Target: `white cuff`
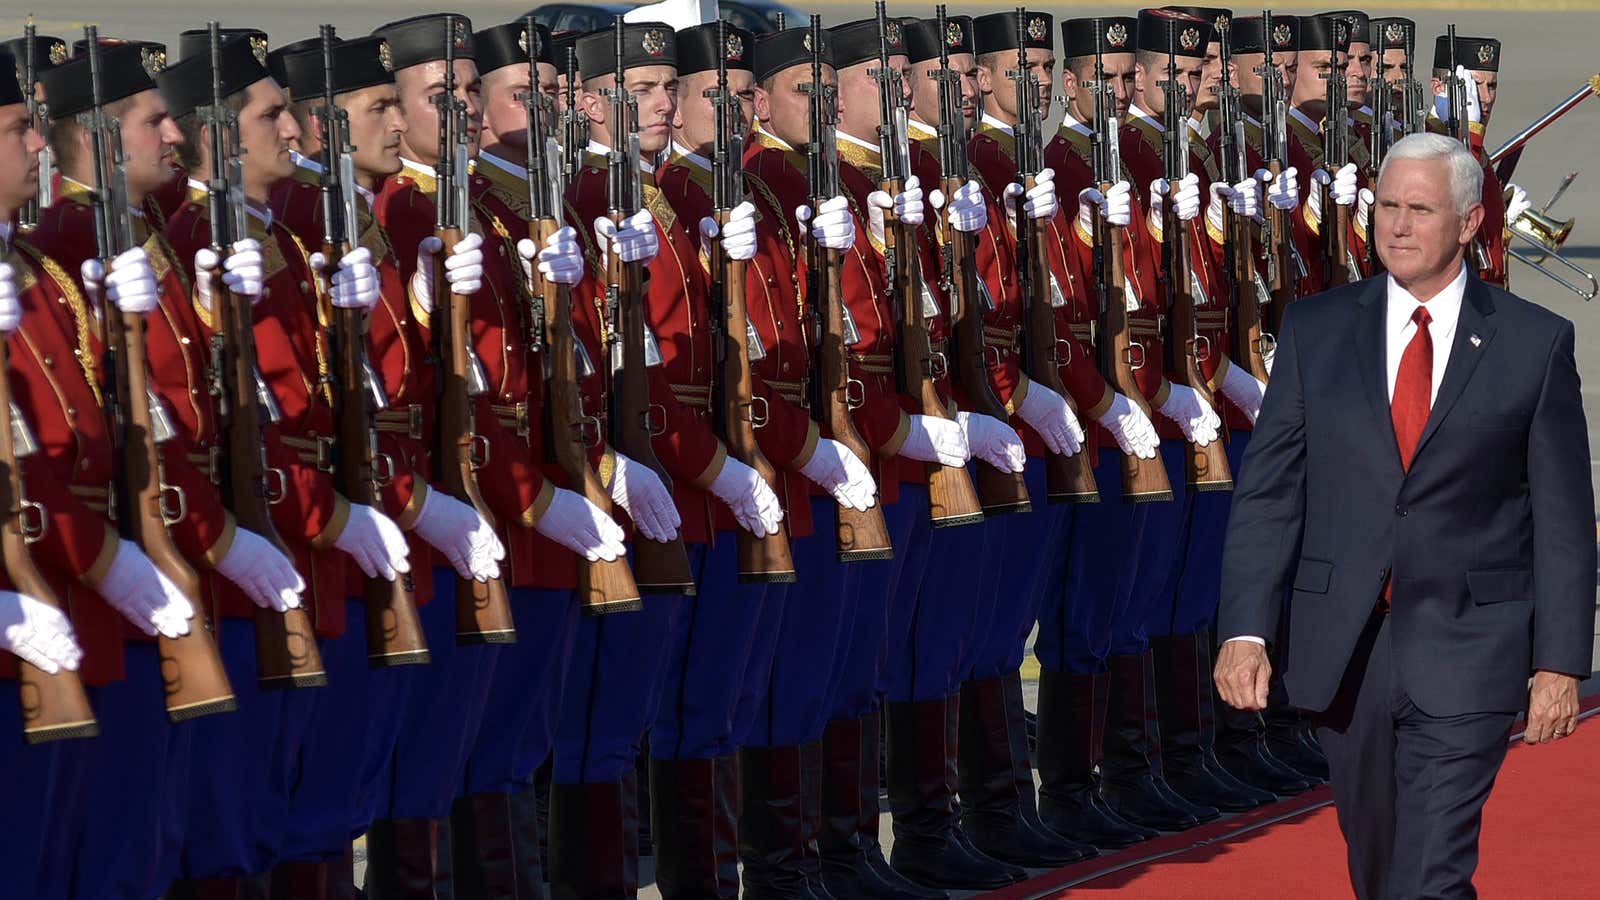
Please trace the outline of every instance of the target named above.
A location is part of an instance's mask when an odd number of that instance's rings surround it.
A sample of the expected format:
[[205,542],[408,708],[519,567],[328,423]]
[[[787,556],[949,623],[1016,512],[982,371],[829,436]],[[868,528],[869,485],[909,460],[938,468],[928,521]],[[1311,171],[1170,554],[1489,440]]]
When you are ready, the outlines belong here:
[[1239,641],[1243,641],[1257,644],[1264,647],[1266,643],[1265,639],[1257,636],[1249,635],[1238,636],[1227,639],[1224,643]]

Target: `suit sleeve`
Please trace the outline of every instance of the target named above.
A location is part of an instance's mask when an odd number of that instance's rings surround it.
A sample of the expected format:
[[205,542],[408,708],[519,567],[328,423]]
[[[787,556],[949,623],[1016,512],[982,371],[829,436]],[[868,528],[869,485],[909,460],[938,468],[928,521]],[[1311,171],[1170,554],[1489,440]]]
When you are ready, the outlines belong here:
[[1268,637],[1277,634],[1282,588],[1292,568],[1304,526],[1307,460],[1304,394],[1296,344],[1296,307],[1289,307],[1282,326],[1274,370],[1249,447],[1241,463],[1224,546],[1221,603],[1219,608],[1218,637],[1222,641],[1244,636]]
[[1594,595],[1596,548],[1593,532],[1593,494],[1589,474],[1589,447],[1579,379],[1574,356],[1574,327],[1565,321],[1547,359],[1545,379],[1528,438],[1528,477],[1533,516],[1534,572],[1533,668],[1587,678],[1591,671],[1595,612]]

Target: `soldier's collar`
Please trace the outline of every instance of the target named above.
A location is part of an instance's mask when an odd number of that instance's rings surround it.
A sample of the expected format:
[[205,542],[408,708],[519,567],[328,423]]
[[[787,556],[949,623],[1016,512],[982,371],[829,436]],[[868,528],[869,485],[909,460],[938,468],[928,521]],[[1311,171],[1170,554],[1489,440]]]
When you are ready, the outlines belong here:
[[1297,107],[1290,107],[1289,112],[1291,116],[1314,133],[1320,133],[1321,129],[1320,125],[1308,116]]
[[528,176],[525,168],[516,164],[503,159],[486,151],[480,151],[478,157],[480,161],[509,175],[524,179]]
[[[263,231],[270,231],[274,220],[271,209],[246,200],[245,205],[246,212],[261,225]],[[204,204],[209,197],[209,187],[207,183],[189,176],[187,180],[190,200],[199,204]]]
[[1136,104],[1130,104],[1129,110],[1131,119],[1142,120],[1155,129],[1158,134],[1165,133],[1161,122]]
[[856,146],[866,150],[870,150],[872,158],[876,158],[880,150],[879,146],[875,143],[871,143],[855,137],[841,130],[836,130],[837,137],[842,141]]
[[908,119],[908,127],[912,140],[931,139],[938,137],[938,132],[934,127],[916,119]]
[[436,180],[437,174],[434,167],[403,157],[400,158],[403,172],[431,180]]
[[707,172],[712,170],[711,161],[703,156],[683,146],[674,139],[670,146],[670,151],[669,163],[676,163],[689,166],[696,170]]
[[1012,136],[1014,132],[1013,126],[1006,123],[986,112],[984,112],[980,120],[980,127],[985,127],[992,130],[1000,132],[1008,136]]
[[1079,121],[1070,111],[1063,112],[1063,118],[1059,130],[1064,135],[1075,134],[1081,136],[1089,136],[1093,133],[1090,126]]
[[290,151],[291,160],[297,167],[318,175],[323,174],[323,167],[319,161],[293,150]]
[[93,191],[92,187],[62,174],[60,185],[56,192],[56,196],[60,199],[82,205],[90,205],[92,201]]
[[755,129],[756,140],[764,146],[787,151],[793,151],[794,147],[787,142],[773,134],[758,122]]
[[[586,150],[587,154],[600,156],[609,159],[612,148],[597,140],[590,138]],[[653,160],[641,151],[639,166],[641,172],[648,176],[653,176],[655,170],[652,164]]]

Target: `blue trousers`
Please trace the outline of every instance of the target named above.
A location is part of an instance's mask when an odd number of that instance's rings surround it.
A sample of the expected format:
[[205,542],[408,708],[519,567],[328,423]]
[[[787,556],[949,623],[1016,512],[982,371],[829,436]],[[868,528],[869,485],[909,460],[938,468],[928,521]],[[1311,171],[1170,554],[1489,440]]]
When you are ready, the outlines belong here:
[[[167,720],[157,647],[153,643],[131,642],[126,646],[126,679],[95,689],[93,698],[100,735],[85,747],[82,777],[84,816],[74,841],[73,884],[69,895],[76,900],[145,900],[164,891],[167,884],[159,883],[164,841],[163,821],[172,811],[170,799],[187,742]],[[206,717],[210,719],[233,718],[237,713]]]
[[550,751],[551,724],[558,713],[568,661],[579,618],[576,594],[571,590],[520,588],[510,591],[518,635],[517,644],[502,648],[495,666],[485,713],[466,767],[462,794],[512,793],[521,788]]
[[1101,499],[1099,503],[1078,505],[1058,547],[1065,547],[1065,578],[1058,589],[1045,590],[1038,615],[1039,633],[1033,650],[1043,668],[1081,674],[1105,672],[1115,623],[1132,605],[1135,577],[1139,567],[1139,544],[1150,504],[1128,504],[1121,499],[1121,451],[1116,446],[1101,449],[1094,470]]
[[1137,547],[1139,556],[1131,603],[1125,614],[1112,619],[1110,655],[1134,655],[1142,653],[1148,648],[1149,623],[1154,619],[1165,618],[1171,609],[1173,573],[1181,567],[1184,556],[1184,536],[1188,509],[1184,459],[1189,449],[1182,439],[1168,439],[1161,442],[1160,457],[1165,465],[1174,496],[1174,501],[1148,504],[1144,524]]
[[837,503],[830,495],[810,498],[814,533],[792,543],[798,582],[790,586],[775,638],[774,656],[767,683],[751,713],[749,726],[742,735],[741,745],[764,747],[797,746],[820,739],[828,721],[831,675],[840,667],[840,656],[848,650],[857,599],[859,574],[863,566],[889,563],[840,563],[837,558]]
[[895,550],[899,563],[895,580],[891,583],[884,634],[876,662],[875,694],[880,698],[888,694],[909,664],[907,656],[911,650],[914,621],[919,604],[919,595],[930,562],[933,529],[929,515],[929,491],[925,484],[902,483],[899,502],[913,501],[921,511],[912,524],[908,539],[904,542],[896,541]]
[[915,485],[901,484],[898,502],[884,507],[885,523],[895,552],[892,559],[848,563],[859,568],[854,615],[850,623],[848,641],[841,644],[841,652],[837,655],[829,689],[829,720],[859,718],[877,710],[880,705],[878,689],[880,667],[883,663],[895,585],[908,561],[916,556],[912,535],[918,522],[927,522],[929,513],[926,489],[918,491]]
[[81,798],[76,786],[82,775],[82,762],[92,738],[54,742],[30,746],[24,740],[18,681],[0,681],[0,770],[7,772],[8,784],[0,812],[0,871],[5,873],[6,894],[21,897],[56,898],[64,896],[71,880],[70,853],[73,837],[70,826],[81,823]]
[[[1218,491],[1191,494],[1185,531],[1183,564],[1172,574],[1170,590],[1173,600],[1169,614],[1165,619],[1156,616],[1148,625],[1150,635],[1187,635],[1196,633],[1212,625],[1220,599],[1222,552],[1234,493]],[[1251,432],[1247,430],[1230,431],[1227,453],[1231,469],[1237,478],[1242,457]]]
[[970,679],[988,679],[1016,671],[1021,664],[1027,639],[1046,596],[1058,592],[1067,563],[1062,552],[1067,527],[1077,513],[1077,504],[1049,504],[1045,460],[1029,457],[1023,478],[1035,505],[1030,513],[1010,515],[994,521],[995,530],[1004,532],[993,578],[986,580],[980,602],[992,610],[984,638],[971,655]]
[[883,674],[888,684],[884,692],[890,701],[918,701],[946,697],[960,690],[963,660],[970,655],[968,644],[983,638],[977,629],[981,587],[985,577],[981,566],[973,563],[984,559],[990,529],[980,524],[917,531],[923,545],[922,565],[913,568],[914,562],[903,571],[896,595],[911,595],[905,630],[906,640],[899,654],[890,654]]
[[433,570],[435,592],[432,600],[419,611],[432,662],[412,673],[406,708],[378,800],[379,818],[418,818],[441,819],[448,815],[483,715],[501,645],[458,645],[456,641],[455,570],[445,566]]
[[[564,784],[615,782],[635,766],[641,739],[656,715],[673,632],[685,598],[674,595],[647,595],[641,611],[580,618],[554,739],[553,781]],[[703,551],[690,544],[691,566]]]
[[762,658],[757,651],[759,628],[769,591],[778,598],[781,610],[783,591],[763,583],[740,584],[737,577],[736,534],[719,531],[715,547],[702,547],[696,576],[698,595],[684,598],[670,640],[659,708],[651,725],[649,751],[654,758],[666,760],[708,759],[735,752],[735,717],[740,697],[745,694],[751,670],[771,670],[770,642]]

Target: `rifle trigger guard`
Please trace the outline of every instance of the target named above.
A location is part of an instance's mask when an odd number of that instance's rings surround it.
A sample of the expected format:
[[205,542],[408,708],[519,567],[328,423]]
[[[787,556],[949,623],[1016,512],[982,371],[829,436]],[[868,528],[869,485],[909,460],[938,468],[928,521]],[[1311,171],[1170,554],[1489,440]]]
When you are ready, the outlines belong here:
[[[764,397],[752,396],[748,405],[748,416],[753,428],[762,428],[769,422],[769,405]],[[758,405],[760,412],[756,412]]]
[[585,415],[578,418],[578,438],[585,448],[592,448],[599,445],[602,439],[602,424],[598,416]]
[[1127,362],[1131,369],[1138,370],[1143,368],[1147,361],[1146,352],[1143,344],[1135,341],[1130,343],[1126,352]]
[[42,539],[48,531],[49,522],[46,509],[42,504],[29,500],[22,500],[20,504],[19,517],[20,530],[26,543],[34,543]]
[[281,502],[287,495],[287,480],[284,471],[278,468],[266,468],[263,475],[263,486],[265,499],[269,505],[275,505]]
[[374,453],[371,458],[370,468],[371,472],[371,479],[374,485],[379,487],[389,484],[393,477],[394,469],[392,457],[385,453]]
[[992,345],[985,344],[982,348],[983,361],[986,368],[991,370],[1002,368],[1002,355],[999,347]]
[[473,434],[470,439],[468,457],[470,467],[474,470],[480,469],[488,464],[491,454],[491,445],[486,436],[479,434]]
[[937,351],[932,351],[928,357],[931,378],[938,379],[945,377],[949,370],[947,358],[943,352]]
[[854,378],[847,378],[844,387],[846,404],[849,409],[856,409],[865,404],[865,387],[863,382]]
[[[665,433],[667,429],[667,416],[665,406],[652,403],[647,406],[643,414],[643,427],[652,438]],[[655,410],[660,410],[659,425],[655,414]]]
[[1210,359],[1211,343],[1205,335],[1196,334],[1190,343],[1193,350],[1193,354],[1194,358],[1197,363],[1202,363]]
[[[1072,358],[1073,349],[1073,345],[1071,341],[1063,338],[1057,337],[1054,342],[1055,346],[1055,362],[1057,366],[1061,366],[1069,364]],[[1063,347],[1066,349],[1064,354],[1060,351]]]
[[180,522],[186,517],[187,511],[186,494],[180,486],[162,484],[158,492],[158,508],[164,524],[170,527]]
[[1275,353],[1277,343],[1275,335],[1267,332],[1263,331],[1257,340],[1257,344],[1258,352],[1265,358]]

